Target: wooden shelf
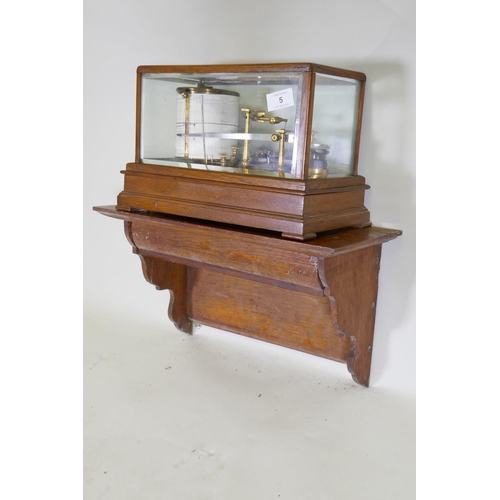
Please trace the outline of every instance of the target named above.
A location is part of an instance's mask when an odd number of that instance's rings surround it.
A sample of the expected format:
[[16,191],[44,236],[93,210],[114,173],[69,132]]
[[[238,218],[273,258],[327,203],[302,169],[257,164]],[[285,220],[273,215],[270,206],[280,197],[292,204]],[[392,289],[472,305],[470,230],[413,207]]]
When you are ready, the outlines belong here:
[[112,205],[93,208],[104,215],[124,221],[127,239],[141,260],[144,277],[159,290],[170,289],[169,317],[180,331],[192,334],[196,323],[215,327],[337,361],[345,362],[354,381],[368,387],[369,381],[378,287],[378,279],[382,244],[403,234],[400,230],[373,227],[339,229],[322,234],[310,241],[287,240],[270,231],[256,230],[147,212],[130,212],[118,210]]

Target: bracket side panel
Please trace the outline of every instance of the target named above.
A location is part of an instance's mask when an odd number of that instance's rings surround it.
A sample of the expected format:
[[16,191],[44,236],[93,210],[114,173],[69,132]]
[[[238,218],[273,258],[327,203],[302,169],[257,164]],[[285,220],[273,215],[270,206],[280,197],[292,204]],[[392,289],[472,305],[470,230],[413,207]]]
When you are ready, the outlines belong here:
[[378,291],[378,280],[381,252],[381,245],[376,245],[345,254],[326,260],[325,269],[326,282],[329,286],[328,294],[334,302],[336,310],[337,324],[342,335],[351,340],[351,349],[348,359],[348,368],[354,380],[358,383],[368,387],[369,383],[375,321],[376,306]]

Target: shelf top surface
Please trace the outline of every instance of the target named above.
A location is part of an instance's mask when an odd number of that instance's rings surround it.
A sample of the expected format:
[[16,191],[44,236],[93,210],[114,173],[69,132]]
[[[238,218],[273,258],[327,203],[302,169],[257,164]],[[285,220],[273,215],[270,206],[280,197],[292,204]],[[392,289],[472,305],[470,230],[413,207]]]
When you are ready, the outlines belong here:
[[235,244],[250,240],[254,243],[260,243],[313,255],[326,257],[367,247],[380,244],[396,238],[402,234],[402,230],[370,226],[365,228],[345,228],[319,233],[317,238],[305,241],[297,241],[283,238],[280,233],[226,224],[187,218],[164,214],[148,212],[131,212],[117,210],[114,205],[93,207],[95,211],[107,216],[125,221],[158,224],[169,230],[189,230],[207,233],[215,239],[219,237],[230,237],[235,240]]

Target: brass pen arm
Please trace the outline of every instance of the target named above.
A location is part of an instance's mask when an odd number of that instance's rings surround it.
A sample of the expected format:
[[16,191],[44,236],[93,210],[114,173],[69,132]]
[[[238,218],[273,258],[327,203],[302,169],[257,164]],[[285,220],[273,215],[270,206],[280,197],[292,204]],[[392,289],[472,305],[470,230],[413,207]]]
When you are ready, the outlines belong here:
[[259,123],[268,122],[271,124],[278,124],[282,122],[287,122],[287,119],[281,117],[271,116],[266,116],[264,111],[251,111],[250,116],[251,121],[261,122]]

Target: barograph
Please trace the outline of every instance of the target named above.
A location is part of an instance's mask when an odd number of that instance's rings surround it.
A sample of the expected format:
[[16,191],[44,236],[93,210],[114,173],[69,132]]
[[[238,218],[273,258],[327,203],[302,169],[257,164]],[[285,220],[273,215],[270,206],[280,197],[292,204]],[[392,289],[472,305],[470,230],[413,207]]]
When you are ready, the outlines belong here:
[[135,161],[126,165],[123,191],[119,194],[116,209],[124,211],[153,212],[279,232],[285,238],[304,240],[315,238],[317,233],[350,226],[363,227],[370,225],[370,215],[364,204],[365,178],[358,174],[358,163],[365,79],[364,73],[309,63],[183,66],[140,66],[137,70],[136,132]]

